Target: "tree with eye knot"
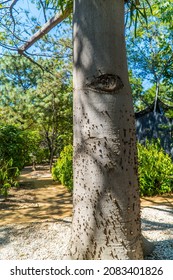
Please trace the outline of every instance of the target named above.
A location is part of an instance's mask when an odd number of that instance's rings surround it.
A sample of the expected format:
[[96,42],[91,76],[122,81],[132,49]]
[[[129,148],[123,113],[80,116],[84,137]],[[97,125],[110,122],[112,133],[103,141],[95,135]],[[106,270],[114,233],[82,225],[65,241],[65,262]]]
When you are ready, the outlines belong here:
[[111,0],[107,1],[99,0],[74,0],[73,26],[74,46],[74,69],[73,73],[74,87],[74,172],[73,210],[72,235],[66,259],[117,259],[143,259],[143,254],[140,215],[140,204],[138,180],[136,143],[134,113],[133,109],[131,91],[128,78],[124,33],[124,2],[120,0]]
[[[73,59],[74,65],[73,77],[74,85],[74,140],[73,175],[74,179],[73,208],[72,235],[66,257],[68,259],[143,259],[143,243],[145,248],[151,248],[142,238],[141,232],[139,191],[138,180],[136,139],[134,113],[133,109],[131,91],[128,77],[124,30],[124,0],[80,0],[68,1],[64,0],[60,3],[70,3],[70,9],[65,9],[62,15],[57,15],[37,33],[19,50],[22,54],[33,43],[70,13],[73,4],[73,31],[74,53]],[[127,4],[131,14],[137,9],[135,20],[139,14],[139,1],[129,0]]]

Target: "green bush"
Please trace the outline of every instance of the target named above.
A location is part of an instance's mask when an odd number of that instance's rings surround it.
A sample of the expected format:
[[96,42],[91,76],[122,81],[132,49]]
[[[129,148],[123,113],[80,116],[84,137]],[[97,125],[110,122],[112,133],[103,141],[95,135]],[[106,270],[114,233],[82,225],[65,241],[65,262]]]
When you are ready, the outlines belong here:
[[19,169],[15,167],[13,167],[13,161],[12,159],[7,162],[0,162],[0,195],[7,197],[8,193],[10,187],[17,186],[18,183],[17,183],[16,179],[19,175]]
[[13,186],[17,185],[17,183],[16,179],[19,175],[19,171],[23,168],[25,163],[28,158],[30,150],[30,142],[33,145],[35,137],[33,136],[31,140],[30,140],[29,136],[30,136],[28,131],[24,131],[22,130],[18,127],[14,125],[4,124],[0,124],[0,194],[6,196],[7,196],[9,188]]
[[138,144],[138,149],[139,171],[139,176],[140,190],[141,196],[151,196],[166,193],[173,191],[173,164],[171,159],[164,151],[160,146],[159,142],[152,142],[150,143],[147,141],[145,146]]
[[49,156],[46,150],[41,144],[41,136],[37,130],[36,131],[28,130],[23,130],[18,127],[14,125],[8,125],[0,124],[0,160],[2,160],[6,162],[10,160],[11,158],[13,161],[13,166],[18,168],[20,170],[27,164],[31,164],[32,162],[32,158],[34,157],[36,162],[39,163]]
[[18,168],[20,170],[24,167],[25,159],[27,155],[27,139],[26,135],[22,130],[17,127],[13,125],[0,125],[0,160],[4,162],[9,162],[12,158],[13,164],[13,166]]
[[72,145],[66,145],[60,154],[60,156],[54,165],[52,169],[52,173],[53,179],[58,181],[63,185],[67,187],[69,191],[72,191],[73,187],[73,163],[72,165],[73,159],[73,149]]

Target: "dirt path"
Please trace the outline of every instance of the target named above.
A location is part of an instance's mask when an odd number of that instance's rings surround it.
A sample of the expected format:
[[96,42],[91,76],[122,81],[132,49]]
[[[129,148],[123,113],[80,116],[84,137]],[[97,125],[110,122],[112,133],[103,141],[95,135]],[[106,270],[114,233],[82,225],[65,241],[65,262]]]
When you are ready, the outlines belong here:
[[32,171],[31,167],[26,167],[22,172],[20,178],[20,184],[18,188],[14,188],[10,190],[9,196],[7,200],[1,199],[0,202],[0,226],[3,225],[21,223],[25,223],[45,221],[53,221],[62,218],[71,216],[72,212],[72,197],[65,187],[52,180],[51,175],[49,171],[48,166],[38,166],[37,171]]
[[162,205],[168,206],[173,208],[173,194],[165,194],[161,196],[147,197],[145,197],[141,198],[141,207],[150,207],[150,206],[152,207]]
[[[14,188],[10,190],[9,196],[7,200],[0,198],[0,226],[9,224],[24,223],[38,222],[43,221],[54,221],[61,218],[68,217],[72,215],[72,197],[65,187],[52,180],[51,175],[49,171],[48,166],[38,166],[36,171],[32,171],[31,167],[26,167],[22,172],[20,179],[20,184],[18,188]],[[160,197],[147,198],[147,197],[141,199],[141,207],[147,207],[161,205],[173,206],[173,194],[171,195],[167,195]]]

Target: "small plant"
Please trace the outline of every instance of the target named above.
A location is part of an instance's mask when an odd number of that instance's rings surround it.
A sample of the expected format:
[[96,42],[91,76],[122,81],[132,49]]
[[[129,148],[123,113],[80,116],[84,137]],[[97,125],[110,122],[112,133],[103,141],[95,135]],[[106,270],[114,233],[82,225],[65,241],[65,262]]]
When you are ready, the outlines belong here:
[[0,162],[0,195],[7,197],[9,189],[14,186],[16,186],[18,185],[18,181],[17,183],[16,179],[19,175],[19,169],[15,167],[13,167],[13,161],[12,159],[7,162]]
[[173,163],[170,157],[164,151],[161,147],[159,141],[150,143],[147,141],[145,146],[138,144],[138,149],[139,171],[139,176],[140,190],[141,196],[153,196],[159,194],[168,193],[172,191],[173,191]]
[[73,159],[73,149],[72,145],[66,145],[63,150],[60,154],[60,156],[54,165],[52,169],[52,173],[53,179],[58,181],[63,185],[67,187],[69,191],[72,191],[73,187],[73,163],[72,165]]

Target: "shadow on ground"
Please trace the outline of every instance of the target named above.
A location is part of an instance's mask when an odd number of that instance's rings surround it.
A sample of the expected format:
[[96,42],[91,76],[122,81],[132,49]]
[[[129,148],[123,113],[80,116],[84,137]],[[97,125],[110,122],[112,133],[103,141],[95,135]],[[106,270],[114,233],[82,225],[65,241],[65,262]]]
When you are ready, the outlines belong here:
[[40,169],[36,171],[32,171],[32,169],[27,167],[23,171],[20,177],[20,182],[19,187],[11,189],[8,197],[6,200],[1,198],[0,203],[0,226],[10,224],[35,222],[55,220],[72,215],[72,196],[65,187],[52,180],[51,175],[49,171],[44,169]]
[[150,256],[146,256],[146,258],[144,259],[153,260],[151,259],[158,260],[173,260],[173,208],[169,203],[169,207],[168,205],[159,204],[159,202],[156,206],[156,204],[144,207],[142,214],[142,220],[141,218],[142,226],[142,231],[145,237],[149,240],[154,244],[154,249]]
[[[40,225],[45,225],[50,222],[61,223],[71,223],[71,220],[67,221],[66,217],[72,217],[72,194],[68,192],[65,187],[52,180],[50,173],[46,167],[39,167],[36,171],[32,171],[31,167],[27,167],[23,171],[20,177],[20,183],[18,188],[14,188],[10,190],[10,193],[7,200],[0,198],[0,246],[9,243],[13,237],[23,235],[24,231],[28,233],[38,229]],[[170,218],[173,217],[173,195],[164,195],[160,197],[145,197],[141,199],[141,206],[144,210],[147,208],[157,212],[156,218],[153,220],[143,217],[142,222],[143,232],[148,233],[151,231],[155,231],[157,236],[157,232],[162,231],[167,231],[168,235],[166,234],[164,240],[157,240],[157,237],[154,239],[155,247],[152,255],[147,257],[146,259],[158,259],[173,259],[173,240],[167,237],[171,238],[173,231],[173,220]],[[165,215],[169,217],[169,222],[164,220]],[[14,225],[18,224],[17,230]],[[160,256],[160,252],[162,252],[162,256]]]
[[146,256],[145,255],[145,260],[173,260],[173,240],[171,239],[159,241],[154,241],[154,249],[152,253],[150,255]]

